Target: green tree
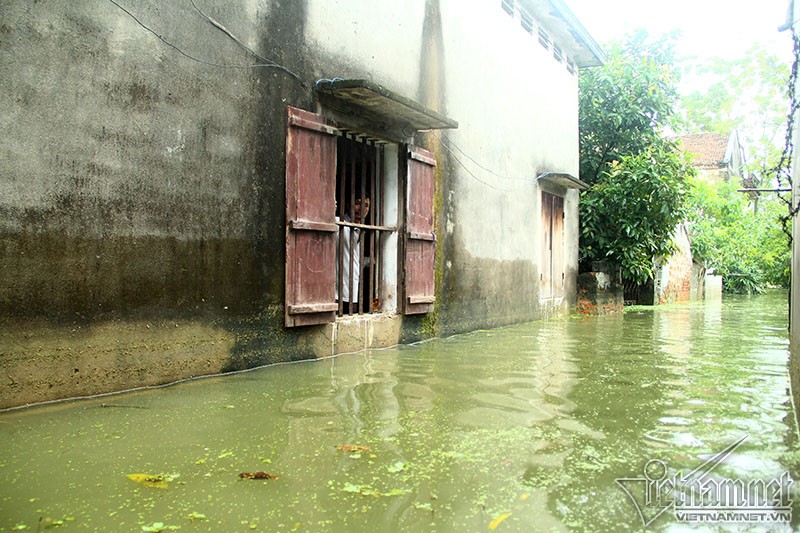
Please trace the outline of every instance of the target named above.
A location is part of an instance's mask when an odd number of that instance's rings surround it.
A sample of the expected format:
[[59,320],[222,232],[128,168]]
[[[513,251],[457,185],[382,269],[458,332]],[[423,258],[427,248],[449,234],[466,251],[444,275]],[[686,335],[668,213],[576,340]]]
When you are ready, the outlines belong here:
[[756,45],[748,50],[743,57],[731,60],[714,58],[693,66],[692,70],[707,83],[704,89],[694,91],[682,98],[679,103],[679,113],[682,118],[680,129],[687,133],[713,132],[728,134],[734,127],[738,130],[747,154],[749,172],[762,176],[775,166],[779,160],[785,135],[787,102],[785,96],[789,67],[775,55]]
[[584,266],[591,261],[606,260],[621,266],[623,278],[642,283],[653,275],[653,257],[668,255],[672,250],[672,232],[684,216],[685,176],[691,171],[675,143],[667,139],[666,133],[672,125],[677,98],[677,81],[671,37],[650,41],[645,33],[639,31],[624,43],[611,48],[607,62],[601,67],[582,71],[580,81],[580,177],[592,186],[582,193],[580,206],[581,224],[581,261]]
[[785,205],[773,196],[763,196],[758,203],[759,209],[755,213],[747,195],[738,192],[739,185],[733,182],[713,184],[698,179],[692,181],[689,208],[690,233],[693,257],[723,276],[724,289],[728,292],[759,292],[767,285],[787,287],[789,283],[790,249],[787,245],[787,236],[782,232],[779,215],[785,212]]

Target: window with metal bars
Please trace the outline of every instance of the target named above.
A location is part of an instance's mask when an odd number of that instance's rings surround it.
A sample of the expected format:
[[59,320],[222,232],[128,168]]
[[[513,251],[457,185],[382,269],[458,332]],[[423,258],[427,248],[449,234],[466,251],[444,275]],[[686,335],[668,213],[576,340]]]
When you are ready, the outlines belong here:
[[336,200],[336,223],[338,227],[337,246],[336,294],[338,305],[338,316],[381,312],[383,304],[382,285],[383,274],[382,245],[390,233],[396,232],[397,227],[384,225],[385,169],[385,151],[383,142],[352,132],[343,132],[337,141]]
[[285,326],[292,327],[330,323],[341,317],[379,312],[384,313],[421,314],[433,311],[435,300],[434,270],[436,246],[433,209],[435,159],[432,153],[411,145],[386,142],[340,127],[331,120],[305,110],[287,107],[286,169],[286,237]]

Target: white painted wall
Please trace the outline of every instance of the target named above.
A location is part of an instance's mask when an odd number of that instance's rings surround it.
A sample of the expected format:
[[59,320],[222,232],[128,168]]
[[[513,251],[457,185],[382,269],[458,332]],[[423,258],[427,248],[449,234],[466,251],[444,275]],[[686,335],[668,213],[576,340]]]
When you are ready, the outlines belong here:
[[[324,77],[366,78],[389,87],[393,91],[413,98],[416,93],[419,77],[420,46],[425,4],[420,0],[391,1],[387,0],[312,0],[307,3],[306,30],[307,41],[316,53],[330,54],[336,57],[336,62],[332,62],[330,72],[322,66]],[[341,62],[351,65],[351,70],[346,72],[339,68]]]
[[[540,189],[535,177],[542,172],[562,172],[578,176],[579,160],[578,121],[578,77],[539,43],[535,32],[530,34],[496,2],[464,2],[460,0],[439,0],[444,41],[444,109],[434,109],[460,122],[458,129],[437,132],[439,155],[450,157],[453,188],[442,192],[446,204],[454,207],[445,221],[445,230],[470,257],[480,260],[529,262],[539,268],[542,242]],[[308,3],[306,31],[308,45],[316,47],[316,55],[333,57],[331,71],[320,65],[325,77],[367,78],[418,101],[425,8],[424,0],[313,0]],[[568,271],[577,272],[578,244],[578,191],[558,188],[565,197],[565,264]],[[478,272],[478,277],[492,275]]]
[[[540,194],[534,178],[539,172],[552,171],[578,174],[578,106],[577,77],[569,73],[563,63],[557,63],[551,53],[494,2],[465,4],[456,0],[443,0],[447,77],[448,114],[459,120],[460,129],[444,133],[452,142],[476,161],[471,160],[458,151],[454,155],[464,164],[458,171],[457,209],[455,214],[467,252],[476,257],[505,260],[524,259],[538,262],[540,241]],[[568,195],[566,232],[575,234],[568,220],[576,218],[574,194]],[[517,246],[497,246],[501,242],[514,242]]]

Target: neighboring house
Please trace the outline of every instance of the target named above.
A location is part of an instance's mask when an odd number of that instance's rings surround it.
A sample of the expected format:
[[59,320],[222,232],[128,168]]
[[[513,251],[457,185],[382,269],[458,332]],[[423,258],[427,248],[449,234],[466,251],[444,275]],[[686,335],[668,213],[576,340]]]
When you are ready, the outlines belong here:
[[748,187],[752,186],[745,168],[745,152],[739,140],[738,132],[734,129],[728,134],[706,133],[687,135],[678,139],[684,152],[689,156],[691,164],[695,169],[699,178],[711,183],[717,183],[734,179],[741,180],[743,185]]
[[[679,140],[682,149],[689,157],[691,165],[696,171],[699,178],[711,183],[718,183],[733,180],[740,182],[743,187],[753,186],[745,167],[745,152],[739,140],[738,132],[734,129],[728,134],[705,133],[682,136]],[[658,268],[654,283],[654,295],[655,303],[664,303],[703,299],[706,295],[707,274],[705,265],[695,262],[691,254],[690,237],[683,223],[676,228],[675,239],[677,246],[677,251]],[[715,275],[712,280],[714,288],[722,282]],[[714,297],[719,297],[719,291],[713,291]]]
[[0,42],[0,132],[0,375],[0,407],[149,385],[285,361],[311,358],[530,320],[567,311],[575,304],[578,234],[578,69],[601,64],[600,48],[560,0],[489,1],[421,0],[359,2],[357,6],[331,0],[202,2],[117,1],[44,3],[10,0],[3,5],[3,38]]
[[674,253],[667,258],[657,257],[653,259],[655,268],[653,279],[641,285],[628,281],[624,281],[624,297],[625,305],[655,305],[693,300],[703,298],[703,279],[706,269],[693,261],[690,245],[690,240],[685,223],[677,224],[672,237],[676,246]]
[[[675,228],[674,236],[676,251],[668,258],[656,258],[657,267],[652,283],[641,286],[630,283],[625,283],[625,298],[626,302],[651,305],[701,299],[705,298],[706,271],[705,266],[694,261],[691,253],[690,238],[684,223]],[[739,141],[738,131],[734,130],[730,134],[705,133],[688,135],[678,138],[679,146],[689,157],[690,163],[696,171],[699,178],[711,183],[726,182],[733,179],[741,182],[742,186],[749,187],[753,185],[746,172],[744,150]],[[721,281],[714,277],[715,286]]]

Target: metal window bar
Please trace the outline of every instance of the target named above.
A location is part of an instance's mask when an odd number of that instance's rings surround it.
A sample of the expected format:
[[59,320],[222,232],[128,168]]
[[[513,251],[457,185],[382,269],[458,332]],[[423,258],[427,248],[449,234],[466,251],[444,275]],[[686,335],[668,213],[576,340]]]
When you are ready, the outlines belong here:
[[[376,209],[376,221],[379,226],[384,226],[384,195],[385,173],[385,155],[384,144],[380,143],[377,154],[380,157],[376,165],[378,173],[375,199]],[[380,312],[383,300],[382,284],[383,272],[383,262],[378,260],[375,270],[376,288],[376,298],[378,303],[376,311]],[[380,231],[376,233],[378,237],[376,241],[377,251],[377,257],[381,257],[382,253],[383,241],[382,237],[384,233]]]
[[[338,222],[344,220],[345,210],[344,200],[345,192],[345,176],[347,165],[346,165],[349,143],[345,142],[337,142],[337,159],[338,163],[337,176],[339,179],[339,190],[337,196],[338,200],[336,217]],[[343,287],[344,289],[343,276],[344,240],[341,236],[341,230],[339,234],[337,257],[337,266],[336,270],[337,274],[337,286],[336,293],[338,301],[338,316],[343,315]],[[345,141],[347,137],[342,137]]]
[[[374,271],[376,264],[375,241],[376,231],[369,231],[369,238],[368,291],[365,306],[368,313],[373,311],[374,290],[375,288]],[[375,202],[376,192],[376,170],[377,160],[374,140],[372,140],[369,145],[368,155],[370,180],[371,181],[370,192],[371,202]],[[376,210],[376,205],[371,205],[365,221],[368,224],[373,224],[375,219],[374,214]]]
[[[359,229],[358,246],[359,261],[358,266],[359,270],[358,275],[358,283],[356,288],[358,297],[358,301],[356,303],[357,313],[362,314],[365,308],[364,303],[364,292],[363,288],[364,284],[364,231]],[[367,145],[360,141],[359,146],[360,157],[359,164],[361,172],[360,188],[361,214],[361,223],[366,222],[364,219],[364,210],[366,195],[366,188],[368,164],[368,154]],[[356,221],[355,217],[350,219]],[[351,276],[353,275],[351,269]]]
[[[354,249],[355,243],[354,236],[355,230],[349,229],[349,246],[348,255],[349,267],[348,271],[349,275],[347,280],[348,286],[348,310],[347,314],[353,314],[354,308],[353,300],[354,290],[353,284],[354,264]],[[354,221],[355,197],[356,194],[354,185],[356,180],[356,157],[357,145],[353,143],[350,148],[350,169],[349,176],[350,192],[349,211],[348,215],[351,222]],[[353,141],[356,141],[356,135],[352,134]]]

